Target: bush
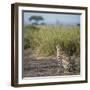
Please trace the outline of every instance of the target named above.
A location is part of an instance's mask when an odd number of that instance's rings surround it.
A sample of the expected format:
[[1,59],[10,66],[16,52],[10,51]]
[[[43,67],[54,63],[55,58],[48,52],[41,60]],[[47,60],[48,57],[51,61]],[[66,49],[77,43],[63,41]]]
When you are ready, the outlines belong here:
[[29,48],[30,48],[30,42],[28,38],[24,38],[24,49]]

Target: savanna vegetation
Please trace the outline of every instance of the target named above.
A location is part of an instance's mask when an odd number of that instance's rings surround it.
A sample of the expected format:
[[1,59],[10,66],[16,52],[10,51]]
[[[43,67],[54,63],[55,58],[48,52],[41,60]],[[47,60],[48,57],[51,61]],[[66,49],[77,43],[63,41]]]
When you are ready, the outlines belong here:
[[79,55],[80,51],[80,27],[78,26],[71,26],[55,25],[27,25],[26,27],[25,25],[24,32],[24,47],[25,49],[30,48],[40,56],[41,55],[49,56],[50,55],[55,55],[56,53],[56,45],[59,44],[64,51],[68,54],[71,55],[76,54],[74,55]]

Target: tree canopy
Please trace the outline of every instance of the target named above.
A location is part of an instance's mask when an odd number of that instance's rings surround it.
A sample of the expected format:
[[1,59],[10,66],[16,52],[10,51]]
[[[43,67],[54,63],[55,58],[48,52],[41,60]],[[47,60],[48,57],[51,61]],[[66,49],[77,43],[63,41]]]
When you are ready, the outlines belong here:
[[31,16],[29,19],[29,21],[33,21],[34,20],[37,25],[39,21],[44,20],[45,19],[41,16]]

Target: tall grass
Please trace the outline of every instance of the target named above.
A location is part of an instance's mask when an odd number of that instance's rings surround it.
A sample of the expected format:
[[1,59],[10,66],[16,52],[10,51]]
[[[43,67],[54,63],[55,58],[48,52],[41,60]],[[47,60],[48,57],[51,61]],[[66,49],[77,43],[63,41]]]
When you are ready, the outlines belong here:
[[56,53],[56,46],[57,44],[60,45],[60,46],[65,52],[66,53],[70,55],[77,54],[75,55],[79,55],[80,51],[80,27],[78,26],[71,26],[55,25],[39,25],[35,26],[29,25],[25,27],[24,30],[24,46],[25,50],[26,48],[30,48],[34,51],[33,52],[39,55],[43,55],[48,56],[57,54]]

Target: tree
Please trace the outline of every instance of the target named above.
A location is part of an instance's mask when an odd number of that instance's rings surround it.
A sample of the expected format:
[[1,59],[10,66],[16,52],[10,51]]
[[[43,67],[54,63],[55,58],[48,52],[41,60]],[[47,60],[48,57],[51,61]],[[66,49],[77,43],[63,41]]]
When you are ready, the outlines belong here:
[[80,23],[78,23],[77,26],[80,26]]
[[44,20],[45,19],[41,16],[31,16],[29,19],[29,21],[36,21],[33,23],[31,23],[36,25],[40,23],[38,22]]

